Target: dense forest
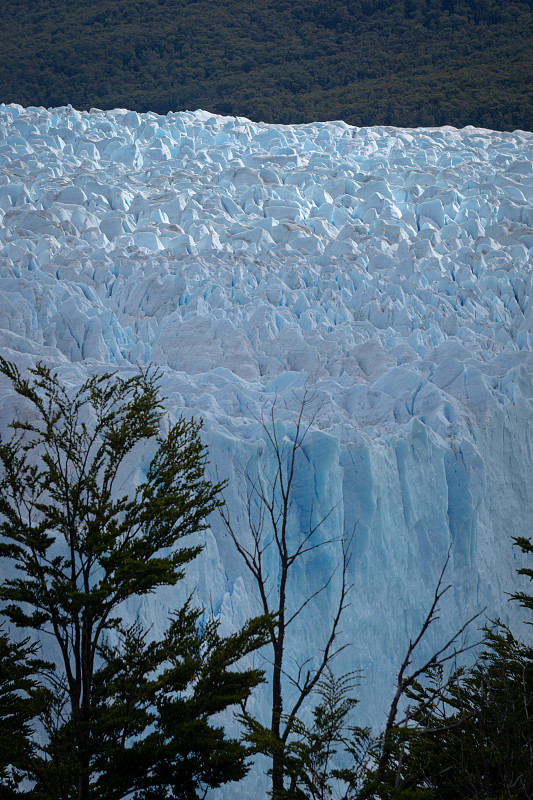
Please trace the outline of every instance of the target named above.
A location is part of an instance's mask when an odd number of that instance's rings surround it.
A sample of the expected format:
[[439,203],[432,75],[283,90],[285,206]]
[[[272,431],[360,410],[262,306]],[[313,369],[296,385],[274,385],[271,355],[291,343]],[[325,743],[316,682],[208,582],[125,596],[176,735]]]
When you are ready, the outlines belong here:
[[257,121],[292,123],[341,118],[354,125],[390,124],[399,126],[472,125],[506,130],[533,129],[533,57],[533,0],[253,0],[89,0],[31,0],[2,0],[0,18],[4,33],[0,63],[0,101],[50,107],[69,104],[81,109],[123,107],[160,112],[201,108],[223,114],[246,116]]

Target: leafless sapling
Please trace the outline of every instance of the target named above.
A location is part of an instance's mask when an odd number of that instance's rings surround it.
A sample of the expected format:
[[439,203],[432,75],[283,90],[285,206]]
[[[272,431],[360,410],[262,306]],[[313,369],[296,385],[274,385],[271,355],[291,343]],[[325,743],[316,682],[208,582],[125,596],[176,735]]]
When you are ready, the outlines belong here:
[[[478,643],[466,644],[463,636],[471,624],[483,614],[485,608],[473,615],[457,629],[455,633],[418,667],[411,669],[415,652],[426,635],[430,626],[439,619],[439,607],[442,599],[452,586],[444,584],[444,578],[450,559],[450,550],[447,556],[436,585],[431,605],[414,639],[410,639],[405,655],[397,675],[395,692],[390,705],[384,731],[381,737],[381,747],[376,769],[369,787],[375,787],[383,781],[393,759],[394,747],[394,733],[400,728],[408,726],[413,720],[409,705],[403,718],[398,721],[398,713],[403,699],[409,695],[409,691],[428,671],[437,669],[449,664],[456,665],[458,657],[474,647]],[[448,689],[457,678],[457,671],[453,668],[446,679],[435,683],[430,691],[426,691],[424,703],[429,707],[444,698]],[[397,761],[394,782],[396,790],[400,785],[403,754],[400,750]],[[373,795],[363,793],[363,797],[369,797]]]
[[[319,516],[311,506],[307,527],[294,536],[289,529],[289,521],[298,471],[303,463],[305,443],[317,413],[306,414],[314,400],[306,391],[301,400],[292,430],[281,430],[276,417],[276,403],[263,410],[258,420],[273,462],[273,470],[269,471],[266,462],[259,456],[255,470],[243,469],[242,474],[246,513],[245,529],[235,526],[226,505],[219,510],[226,528],[255,583],[263,613],[273,620],[269,629],[272,673],[271,684],[271,715],[268,728],[263,728],[269,739],[268,754],[272,760],[272,797],[279,797],[284,787],[284,769],[283,752],[291,734],[291,721],[295,719],[305,701],[320,680],[326,668],[343,647],[337,643],[340,619],[347,604],[349,588],[347,575],[350,539],[341,532],[329,537],[323,535],[323,526],[334,510],[335,505]],[[326,631],[318,660],[314,664],[311,655],[302,662],[289,665],[287,646],[287,633],[290,627],[330,586],[336,573],[338,577],[338,595]],[[315,586],[297,600],[288,588],[297,564],[300,568],[315,550],[335,543],[338,547],[338,565],[325,576],[320,575]],[[292,686],[290,708],[285,711],[289,685]],[[268,564],[274,558],[275,570],[269,570]]]

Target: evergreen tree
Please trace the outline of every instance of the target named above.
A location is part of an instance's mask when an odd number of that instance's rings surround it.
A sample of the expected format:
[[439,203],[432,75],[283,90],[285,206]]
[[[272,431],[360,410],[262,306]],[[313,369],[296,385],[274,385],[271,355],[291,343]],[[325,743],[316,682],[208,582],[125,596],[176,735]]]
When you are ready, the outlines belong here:
[[[150,643],[146,630],[124,629],[119,615],[122,604],[133,596],[141,597],[163,586],[174,586],[202,546],[192,536],[207,527],[207,517],[220,503],[220,486],[205,479],[206,452],[199,438],[200,424],[180,418],[162,435],[163,411],[158,395],[158,375],[146,370],[126,379],[109,374],[91,377],[72,395],[45,365],[38,364],[25,379],[13,364],[1,359],[0,371],[10,379],[28,417],[11,422],[12,438],[0,443],[0,532],[3,538],[0,554],[11,559],[21,575],[6,582],[0,592],[7,604],[4,613],[17,625],[52,635],[58,648],[58,665],[44,719],[49,738],[42,758],[33,760],[37,797],[88,800],[89,796],[119,798],[141,786],[140,768],[147,765],[141,740],[148,730],[154,767],[144,775],[143,796],[181,797],[179,785],[187,785],[187,797],[195,797],[198,785],[215,785],[244,775],[244,749],[208,722],[210,715],[245,697],[261,676],[251,669],[237,677],[227,672],[240,656],[261,643],[260,622],[227,640],[220,640],[211,624],[199,630],[200,615],[187,604],[172,620],[163,643]],[[128,463],[144,464],[152,455],[137,484],[128,474]],[[203,730],[205,745],[196,747],[192,730]],[[129,784],[124,764],[131,764]],[[118,649],[110,644],[115,636],[120,642]],[[176,545],[185,538],[188,546]]]
[[[210,717],[234,704],[244,704],[252,689],[262,678],[262,672],[252,669],[233,669],[242,657],[265,643],[261,619],[252,620],[239,632],[225,638],[220,637],[214,619],[202,623],[202,612],[188,603],[172,616],[168,630],[160,641],[154,641],[138,622],[120,632],[117,644],[103,643],[99,652],[102,665],[94,674],[91,703],[91,779],[90,795],[93,800],[120,800],[132,792],[143,798],[181,798],[185,800],[204,796],[205,787],[216,787],[230,780],[239,780],[246,772],[246,749],[235,739],[226,737],[222,726],[211,723]],[[56,715],[44,758],[34,758],[32,763],[36,784],[31,800],[68,799],[76,795],[75,749],[70,719]]]
[[[533,595],[522,592],[518,592],[510,595],[511,598],[518,601],[521,606],[533,612]],[[533,555],[533,543],[531,540],[524,537],[513,537],[513,543],[525,554]],[[533,581],[533,569],[528,567],[518,569],[518,574],[528,577],[530,581]],[[533,625],[533,620],[528,620],[528,625]]]
[[35,669],[45,666],[35,658],[37,647],[29,643],[28,638],[20,643],[12,642],[3,628],[0,628],[0,797],[6,800],[25,795],[20,784],[26,774],[26,769],[34,750],[31,738],[33,731],[33,721],[37,714],[36,692],[38,685],[34,677]]
[[[415,684],[409,694],[413,704],[410,714],[410,723],[395,731],[395,757],[391,763],[387,779],[388,791],[393,787],[396,793],[381,795],[400,798],[426,798],[433,800],[470,800],[480,798],[503,800],[529,800],[533,792],[533,646],[517,640],[506,626],[497,624],[493,629],[485,629],[484,647],[476,664],[470,671],[460,670],[449,680],[443,682],[442,669],[431,667],[425,676],[430,680]],[[510,595],[526,608],[533,609],[533,597],[523,591]],[[531,540],[515,537],[514,542],[525,553],[533,553]],[[532,578],[533,570],[525,568],[517,571]]]

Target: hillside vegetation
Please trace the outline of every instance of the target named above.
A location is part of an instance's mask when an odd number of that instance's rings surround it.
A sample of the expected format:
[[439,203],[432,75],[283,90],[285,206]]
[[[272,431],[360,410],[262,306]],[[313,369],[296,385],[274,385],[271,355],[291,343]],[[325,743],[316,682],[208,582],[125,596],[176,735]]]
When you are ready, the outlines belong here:
[[530,51],[533,38],[533,0],[286,0],[132,0],[32,0],[2,0],[0,21],[5,32],[0,63],[0,101],[51,107],[70,103],[79,109],[123,107],[160,112],[198,108],[270,122],[292,123],[341,118],[355,125],[391,124],[400,126],[473,125],[501,129],[533,129],[533,62]]

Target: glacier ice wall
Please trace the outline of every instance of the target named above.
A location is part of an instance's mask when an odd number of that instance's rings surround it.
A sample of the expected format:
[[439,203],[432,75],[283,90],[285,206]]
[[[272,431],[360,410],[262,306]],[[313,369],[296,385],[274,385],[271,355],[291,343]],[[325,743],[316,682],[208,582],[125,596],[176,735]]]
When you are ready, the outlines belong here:
[[[519,624],[521,612],[507,603],[505,592],[517,587],[511,535],[529,535],[532,525],[532,379],[533,133],[480,130],[357,128],[338,122],[279,127],[205,113],[139,114],[125,110],[78,112],[70,107],[49,110],[1,105],[0,110],[0,352],[23,368],[44,360],[74,387],[90,372],[110,366],[124,372],[149,363],[159,366],[169,413],[202,415],[213,468],[229,480],[226,502],[238,525],[243,517],[240,469],[256,462],[262,439],[257,415],[275,401],[277,416],[289,432],[303,391],[312,393],[317,417],[304,446],[291,513],[292,535],[298,536],[308,515],[334,509],[324,526],[324,538],[355,529],[350,575],[353,587],[341,639],[350,645],[339,658],[339,670],[362,668],[361,719],[379,723],[392,690],[395,668],[431,599],[438,574],[451,544],[450,584],[440,625],[429,633],[428,650],[474,612],[486,606],[488,616]],[[199,599],[217,612],[226,630],[240,623],[257,608],[253,587],[217,517],[213,519],[203,554],[191,568],[180,594],[197,587]],[[335,577],[312,615],[295,628],[289,652],[295,658],[318,655],[338,587]],[[291,602],[335,569],[339,553],[329,545],[299,573],[291,586]],[[177,600],[175,589],[131,606],[128,612],[159,624]],[[17,408],[6,381],[0,383],[2,430]],[[267,448],[260,457],[265,470],[272,468]]]

